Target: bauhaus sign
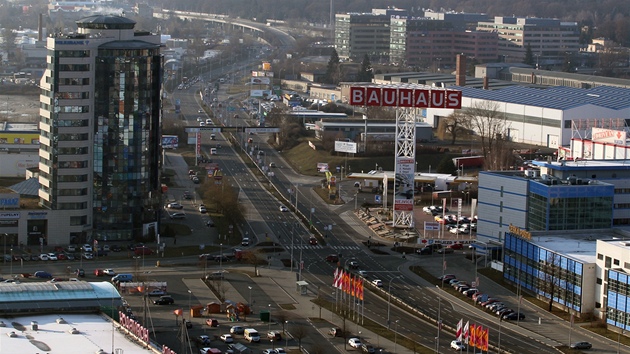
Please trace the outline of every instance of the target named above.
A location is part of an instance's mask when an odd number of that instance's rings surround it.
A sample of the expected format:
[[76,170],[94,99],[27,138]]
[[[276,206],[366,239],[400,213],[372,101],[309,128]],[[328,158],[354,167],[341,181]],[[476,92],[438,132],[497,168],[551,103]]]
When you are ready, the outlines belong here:
[[363,106],[379,106],[400,107],[460,109],[462,102],[462,91],[442,89],[432,89],[427,87],[421,86],[417,88],[409,87],[402,88],[392,87],[364,86],[350,87],[350,95],[349,104]]

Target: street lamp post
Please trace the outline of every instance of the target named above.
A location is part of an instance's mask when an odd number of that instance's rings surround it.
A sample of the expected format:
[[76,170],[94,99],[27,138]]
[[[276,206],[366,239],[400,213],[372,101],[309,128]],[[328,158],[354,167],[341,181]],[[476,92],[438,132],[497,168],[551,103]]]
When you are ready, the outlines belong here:
[[252,302],[252,287],[250,286],[248,286],[249,292],[249,303],[248,303],[251,308]]
[[396,320],[395,322],[396,326],[395,331],[395,340],[394,353],[396,353],[397,345],[397,336],[398,326],[399,320]]
[[268,312],[269,317],[268,320],[268,331],[270,331],[271,315],[271,304],[268,304],[269,311]]
[[10,265],[10,277],[13,278],[13,265],[12,267],[13,259],[13,249],[11,246],[10,251],[10,258],[11,256]]
[[191,320],[191,301],[192,291],[190,289],[187,291],[189,294],[189,304],[188,302],[189,308],[189,320]]
[[285,348],[286,346],[288,351],[288,325],[289,321],[287,321],[289,320],[285,321],[286,326],[285,335]]
[[220,243],[220,253],[219,257],[220,265],[220,270],[222,270],[222,261],[223,257],[222,252],[222,243]]
[[387,324],[388,330],[390,327],[390,321],[391,297],[391,285],[393,280],[401,277],[400,275],[390,279],[388,286],[388,297],[387,316]]

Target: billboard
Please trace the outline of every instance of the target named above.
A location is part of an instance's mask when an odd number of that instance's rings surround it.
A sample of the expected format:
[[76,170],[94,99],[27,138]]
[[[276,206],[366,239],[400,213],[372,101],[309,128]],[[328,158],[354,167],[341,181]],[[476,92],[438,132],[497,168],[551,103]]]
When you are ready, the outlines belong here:
[[274,77],[274,73],[271,71],[266,71],[268,72],[262,71],[252,71],[251,74],[251,76],[256,77]]
[[162,135],[162,148],[165,149],[177,149],[178,147],[178,136],[174,135]]
[[253,97],[260,97],[258,98],[268,97],[272,94],[270,90],[250,90],[250,96]]
[[395,191],[394,196],[394,211],[413,211],[415,161],[413,158],[403,157],[398,157],[396,161],[394,187]]
[[328,163],[317,163],[317,172],[329,172],[329,168]]
[[370,106],[399,107],[460,109],[462,102],[462,95],[461,91],[440,89],[418,88],[401,88],[389,87],[362,86],[358,87],[350,87],[350,96],[349,105]]
[[270,78],[268,77],[252,77],[250,80],[251,84],[256,85],[269,85],[270,83]]
[[593,127],[592,130],[592,140],[595,142],[599,142],[610,143],[618,145],[626,145],[626,132],[617,130],[597,128]]
[[15,208],[19,208],[20,197],[18,193],[4,193],[0,194],[0,208],[4,209],[8,208],[10,209]]
[[357,153],[357,144],[353,142],[339,141],[335,141],[335,144],[334,151],[338,152],[353,153]]

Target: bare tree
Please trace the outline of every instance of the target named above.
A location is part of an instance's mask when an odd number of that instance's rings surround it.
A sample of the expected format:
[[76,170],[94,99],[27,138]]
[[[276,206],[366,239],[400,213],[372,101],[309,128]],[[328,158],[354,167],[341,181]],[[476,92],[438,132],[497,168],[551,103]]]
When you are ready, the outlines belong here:
[[482,154],[486,159],[492,150],[493,152],[496,141],[504,139],[507,136],[508,124],[504,114],[499,109],[498,103],[487,101],[474,103],[470,108],[462,110],[461,113],[468,122],[470,128],[479,135],[481,144]]
[[458,137],[465,134],[470,131],[470,126],[468,117],[464,113],[460,111],[456,111],[450,115],[440,122],[443,126],[439,129],[440,133],[442,132],[450,134],[451,140],[451,144],[454,145]]
[[548,311],[552,313],[554,297],[561,297],[560,276],[561,271],[560,260],[560,255],[553,253],[549,253],[546,259],[540,262],[540,271],[538,279],[538,290],[544,296],[548,298]]
[[254,266],[254,273],[257,277],[258,273],[257,269],[259,265],[260,266],[267,264],[266,261],[258,257],[259,251],[255,251],[251,250],[253,251],[244,251],[242,254],[242,261],[247,264],[250,264]]
[[291,327],[291,333],[294,338],[298,340],[298,346],[300,351],[302,351],[302,339],[304,339],[308,334],[308,332],[307,327],[301,324],[298,324]]

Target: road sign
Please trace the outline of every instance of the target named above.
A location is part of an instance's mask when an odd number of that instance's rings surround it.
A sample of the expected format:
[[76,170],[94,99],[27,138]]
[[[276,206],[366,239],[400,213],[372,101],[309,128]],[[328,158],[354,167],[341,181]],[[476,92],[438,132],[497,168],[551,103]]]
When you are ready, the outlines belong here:
[[382,203],[382,196],[378,194],[374,196],[375,200],[375,203]]

